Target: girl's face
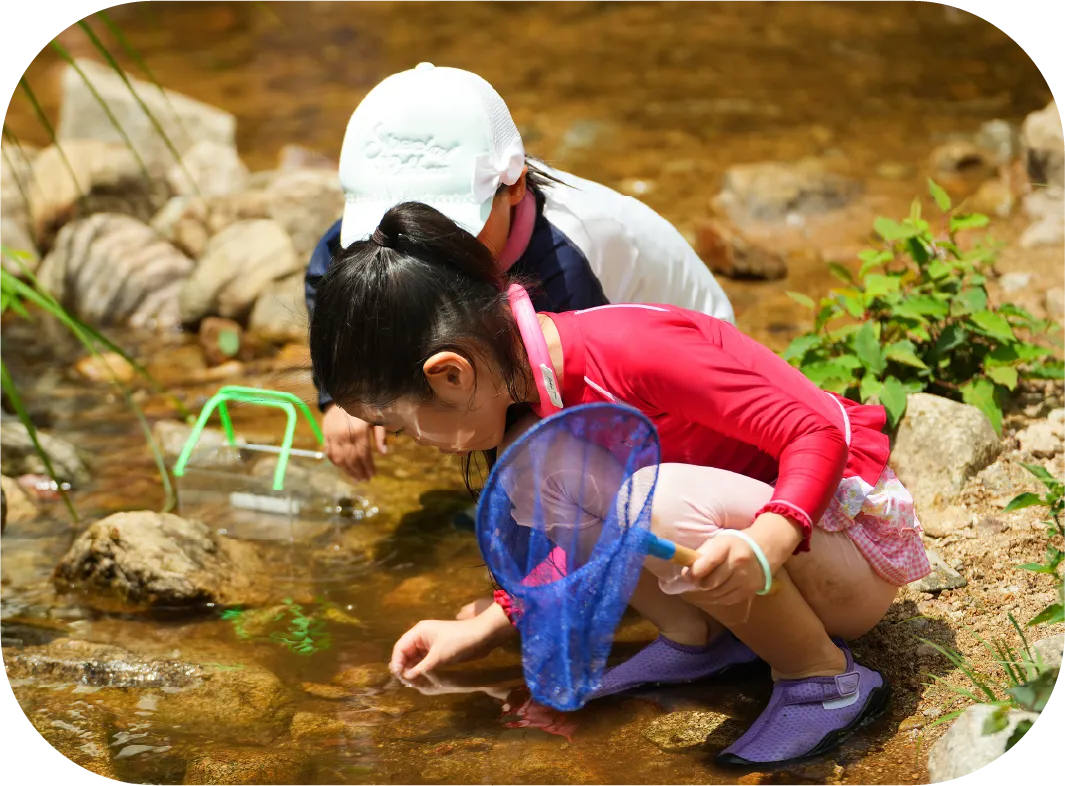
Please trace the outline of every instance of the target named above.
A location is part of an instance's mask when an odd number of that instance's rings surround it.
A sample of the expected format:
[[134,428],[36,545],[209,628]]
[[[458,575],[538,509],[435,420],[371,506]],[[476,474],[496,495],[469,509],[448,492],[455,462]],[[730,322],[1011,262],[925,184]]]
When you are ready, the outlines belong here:
[[434,396],[427,402],[411,397],[403,397],[385,408],[356,405],[346,410],[348,414],[390,431],[408,434],[419,444],[433,447],[444,453],[459,454],[496,448],[504,441],[507,410],[514,402],[498,374],[494,373],[478,359],[471,362],[461,355],[449,351],[435,354],[424,363],[423,370]]

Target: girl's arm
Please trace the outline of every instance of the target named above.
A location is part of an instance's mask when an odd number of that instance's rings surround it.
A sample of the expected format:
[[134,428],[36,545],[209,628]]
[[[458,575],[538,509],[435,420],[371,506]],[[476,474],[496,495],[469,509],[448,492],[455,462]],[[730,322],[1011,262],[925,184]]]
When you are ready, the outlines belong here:
[[[653,325],[654,346],[661,351],[650,351],[646,339],[622,352],[631,395],[642,399],[645,406],[703,425],[725,436],[750,444],[778,461],[778,478],[772,499],[756,515],[757,530],[766,532],[780,549],[787,543],[780,522],[792,521],[798,529],[795,551],[808,551],[810,531],[826,509],[839,484],[849,451],[842,430],[825,413],[827,408],[837,406],[828,393],[819,390],[800,373],[763,346],[725,324],[707,319],[707,326],[682,313],[670,312]],[[763,519],[764,512],[776,515]]]

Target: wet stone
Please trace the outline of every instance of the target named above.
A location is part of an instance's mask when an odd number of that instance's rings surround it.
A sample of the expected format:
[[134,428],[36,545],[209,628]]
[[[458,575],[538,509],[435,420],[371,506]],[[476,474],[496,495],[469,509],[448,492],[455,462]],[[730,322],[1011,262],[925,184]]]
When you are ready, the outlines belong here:
[[253,748],[231,748],[197,755],[189,761],[183,784],[288,784],[309,783],[313,776],[313,764],[306,755],[292,751],[272,751]]
[[336,685],[326,685],[308,682],[300,683],[300,688],[305,692],[315,697],[330,700],[339,700],[348,698],[352,696],[352,692],[350,689]]
[[665,752],[682,752],[719,742],[722,727],[729,723],[731,719],[726,715],[709,711],[680,711],[664,715],[651,722],[643,732],[644,736]]
[[332,679],[333,684],[344,688],[350,691],[381,687],[388,683],[392,678],[391,674],[385,664],[368,664],[354,667],[341,672]]

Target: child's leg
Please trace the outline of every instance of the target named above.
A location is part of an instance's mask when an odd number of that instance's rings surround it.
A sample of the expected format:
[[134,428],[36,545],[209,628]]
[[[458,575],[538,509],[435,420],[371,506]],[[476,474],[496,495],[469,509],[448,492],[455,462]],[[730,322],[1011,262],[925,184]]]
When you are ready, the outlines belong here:
[[[773,596],[756,599],[755,604],[774,599],[781,605],[794,601],[793,593],[806,603],[806,611],[791,610],[794,622],[810,628],[815,618],[823,630],[821,638],[826,641],[828,635],[852,638],[867,632],[881,619],[897,593],[897,588],[879,576],[845,533],[824,531],[814,528],[810,551],[792,557],[777,580],[781,587]],[[719,469],[679,464],[664,464],[659,467],[652,508],[652,527],[656,534],[695,549],[720,529],[743,529],[751,524],[756,513],[772,497],[773,487],[759,481]],[[680,575],[679,566],[648,558],[646,567],[661,578],[663,588],[670,593],[684,593],[685,598],[728,626],[741,623],[747,610],[723,607],[711,611]],[[792,673],[792,668],[781,668],[783,672]],[[789,586],[797,592],[784,592]]]
[[644,570],[629,604],[642,616],[659,627],[660,634],[657,639],[630,659],[607,672],[595,694],[597,698],[649,683],[681,683],[714,676],[730,668],[756,661],[757,656],[716,621],[682,598],[662,593],[656,576]]
[[[770,702],[752,728],[718,756],[723,762],[747,765],[784,762],[818,754],[838,745],[842,738],[883,711],[890,691],[880,674],[855,663],[848,649],[833,642],[828,634],[859,635],[875,625],[893,599],[896,589],[878,576],[843,534],[815,530],[810,553],[791,558],[775,575],[778,591],[743,604],[724,606],[714,603],[699,591],[684,592],[683,597],[718,620],[772,666],[775,680]],[[772,494],[772,488],[727,472],[683,465],[661,465],[652,510],[652,526],[657,534],[694,548],[721,527],[745,528]],[[674,565],[648,558],[646,565],[673,591],[684,588]]]

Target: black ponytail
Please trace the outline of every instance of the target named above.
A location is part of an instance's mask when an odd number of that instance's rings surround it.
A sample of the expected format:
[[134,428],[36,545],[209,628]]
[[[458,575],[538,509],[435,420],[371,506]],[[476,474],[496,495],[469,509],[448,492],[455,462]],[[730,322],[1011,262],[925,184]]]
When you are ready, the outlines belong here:
[[487,247],[438,211],[423,204],[410,202],[395,206],[384,215],[374,236],[340,251],[320,283],[310,329],[310,349],[314,373],[322,388],[343,408],[356,404],[384,408],[405,395],[428,401],[432,395],[422,370],[425,360],[440,351],[454,351],[472,363],[475,355],[501,370],[507,389],[518,402],[525,394],[524,351],[505,293],[506,283]]

